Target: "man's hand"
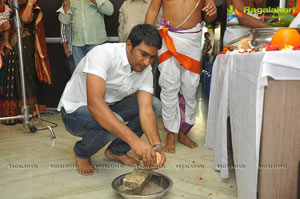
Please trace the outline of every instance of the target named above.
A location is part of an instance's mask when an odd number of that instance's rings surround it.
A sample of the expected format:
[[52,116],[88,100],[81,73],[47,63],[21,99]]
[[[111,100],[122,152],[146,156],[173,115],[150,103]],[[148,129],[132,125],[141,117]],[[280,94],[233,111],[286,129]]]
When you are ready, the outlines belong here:
[[69,10],[70,8],[70,0],[63,0],[63,8],[66,15]]
[[28,4],[29,3],[33,5],[38,1],[36,0],[28,0]]
[[214,3],[210,2],[201,10],[207,13],[206,14],[206,15],[211,16],[216,15],[217,13],[217,9]]
[[71,53],[67,50],[65,50],[65,53],[66,57],[70,57],[71,55]]
[[70,0],[62,0],[68,4],[70,4]]
[[132,150],[136,155],[140,161],[143,161],[144,165],[147,166],[151,166],[155,165],[156,161],[156,155],[154,150],[151,145],[143,141],[142,139],[138,138],[131,147]]
[[165,163],[166,162],[166,158],[165,156],[163,147],[160,145],[157,146],[152,149],[156,150],[154,151],[160,154],[161,158],[160,162],[156,163],[155,167],[156,166],[158,168],[162,167]]
[[91,0],[93,4],[94,3],[97,7],[97,3],[96,0]]

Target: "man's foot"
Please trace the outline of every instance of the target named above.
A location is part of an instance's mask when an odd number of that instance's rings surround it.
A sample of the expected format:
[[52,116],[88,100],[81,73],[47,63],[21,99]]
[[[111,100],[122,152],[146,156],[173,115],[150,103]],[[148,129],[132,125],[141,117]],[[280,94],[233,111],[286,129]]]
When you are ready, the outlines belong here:
[[164,147],[165,152],[168,153],[174,154],[175,152],[175,134],[173,133],[169,133],[167,134],[166,143]]
[[197,148],[198,146],[198,144],[190,139],[189,137],[182,132],[179,132],[178,137],[178,142],[180,142],[182,144],[187,146],[191,148]]
[[74,153],[75,161],[78,168],[78,170],[79,174],[87,176],[89,175],[93,175],[94,173],[98,173],[99,171],[99,170],[95,168],[91,162],[90,158],[88,159],[84,159],[77,157],[74,151],[73,151]]
[[112,152],[107,149],[105,151],[105,155],[108,159],[121,161],[124,165],[128,166],[135,167],[139,165],[139,161],[132,158],[127,155],[120,156],[112,153]]

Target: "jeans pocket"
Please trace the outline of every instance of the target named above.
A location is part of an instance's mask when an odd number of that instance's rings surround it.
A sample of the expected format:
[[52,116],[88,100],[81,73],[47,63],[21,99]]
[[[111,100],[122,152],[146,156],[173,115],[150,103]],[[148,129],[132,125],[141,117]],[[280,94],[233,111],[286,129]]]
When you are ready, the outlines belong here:
[[84,133],[84,127],[86,123],[87,122],[82,121],[82,118],[74,117],[71,116],[71,114],[68,114],[64,113],[62,118],[65,125],[66,130],[70,132],[71,134],[75,136],[82,137]]

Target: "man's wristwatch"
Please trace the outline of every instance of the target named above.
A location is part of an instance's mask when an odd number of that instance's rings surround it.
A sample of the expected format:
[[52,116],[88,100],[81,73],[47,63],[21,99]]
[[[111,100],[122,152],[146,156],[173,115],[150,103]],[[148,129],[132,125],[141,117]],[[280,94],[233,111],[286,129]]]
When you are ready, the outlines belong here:
[[64,7],[65,6],[69,6],[70,4],[70,2],[64,1],[63,2]]
[[158,143],[160,144],[154,144],[152,147],[152,148],[159,147],[157,146],[162,147],[162,144]]

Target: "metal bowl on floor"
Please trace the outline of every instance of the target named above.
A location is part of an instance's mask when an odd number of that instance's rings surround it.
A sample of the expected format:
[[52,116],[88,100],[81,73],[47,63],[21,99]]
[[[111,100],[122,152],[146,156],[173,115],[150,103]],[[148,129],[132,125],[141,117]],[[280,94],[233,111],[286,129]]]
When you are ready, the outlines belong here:
[[[164,175],[159,173],[153,172],[151,179],[149,181],[151,184],[158,188],[153,189],[153,192],[149,191],[150,190],[149,188],[148,193],[139,195],[131,195],[123,192],[121,188],[123,182],[123,178],[129,173],[124,174],[116,178],[112,181],[112,187],[116,193],[120,194],[124,199],[159,199],[171,188],[173,184],[172,180],[168,177]],[[146,184],[145,188],[145,190],[147,186]]]
[[[253,37],[251,41],[251,45],[255,48],[260,49],[266,42],[271,43],[272,38],[277,31],[282,28],[289,28],[287,27],[270,27],[266,28],[262,28],[252,29],[251,31],[251,35],[252,33]],[[300,32],[300,28],[292,28],[295,29],[299,32]]]

